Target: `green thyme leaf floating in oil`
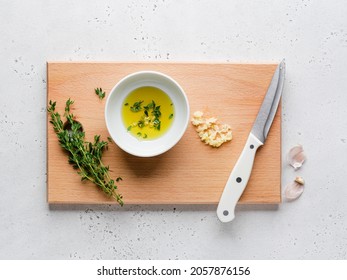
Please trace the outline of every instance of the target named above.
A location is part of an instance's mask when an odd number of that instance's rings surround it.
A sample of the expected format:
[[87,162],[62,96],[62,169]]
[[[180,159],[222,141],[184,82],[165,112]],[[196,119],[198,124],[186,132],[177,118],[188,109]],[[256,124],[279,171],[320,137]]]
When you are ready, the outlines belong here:
[[173,114],[170,114],[169,117],[169,119],[172,119],[173,118]]
[[98,95],[101,100],[105,97],[106,94],[107,93],[103,92],[102,88],[96,88],[95,90],[95,94]]
[[[68,152],[68,161],[81,177],[81,181],[87,180],[92,182],[104,192],[108,196],[114,198],[123,207],[122,195],[117,192],[118,187],[113,179],[111,179],[109,172],[109,166],[105,166],[101,160],[104,151],[108,146],[108,142],[100,140],[100,135],[95,135],[93,143],[85,140],[85,132],[83,131],[81,123],[75,120],[74,116],[71,112],[71,106],[75,101],[68,99],[65,106],[64,116],[66,119],[65,126],[59,113],[55,111],[56,103],[57,102],[49,101],[49,106],[47,110],[51,119],[50,121],[57,136],[60,146]],[[116,182],[120,181],[119,177],[117,177]]]
[[144,106],[144,109],[149,110],[156,107],[156,105],[154,101],[153,100],[146,106]]
[[140,105],[144,102],[142,101],[138,101],[134,103],[133,106],[130,107],[130,110],[133,112],[140,112],[138,111],[142,110],[142,106]]
[[138,121],[137,125],[139,128],[143,128],[145,125],[145,123],[143,119],[142,119]]

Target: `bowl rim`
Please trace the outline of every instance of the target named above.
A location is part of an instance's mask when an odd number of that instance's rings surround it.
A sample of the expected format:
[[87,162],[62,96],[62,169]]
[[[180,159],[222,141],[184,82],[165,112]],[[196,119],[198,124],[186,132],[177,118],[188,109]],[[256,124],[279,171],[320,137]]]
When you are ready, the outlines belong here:
[[[140,70],[142,71],[137,71],[129,74],[125,76],[116,83],[113,87],[108,95],[105,105],[104,115],[107,129],[108,132],[115,143],[120,149],[131,155],[139,157],[152,157],[160,155],[166,152],[175,146],[182,138],[187,129],[189,123],[190,111],[189,101],[185,92],[178,82],[168,75],[158,71],[148,70]],[[154,75],[156,76],[160,76],[170,81],[178,90],[177,90],[183,98],[186,112],[186,116],[184,120],[184,124],[179,131],[179,133],[173,142],[168,142],[171,144],[163,146],[166,147],[153,153],[147,153],[143,154],[132,151],[125,147],[116,139],[112,136],[110,126],[108,119],[108,115],[111,97],[119,86],[123,84],[127,80],[132,78],[135,76],[147,75],[146,74]]]

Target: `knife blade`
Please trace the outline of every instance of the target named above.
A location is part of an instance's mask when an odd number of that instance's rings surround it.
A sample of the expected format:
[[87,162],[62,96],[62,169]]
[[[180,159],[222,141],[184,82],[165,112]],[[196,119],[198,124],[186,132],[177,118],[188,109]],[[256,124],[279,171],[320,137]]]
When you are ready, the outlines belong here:
[[217,216],[221,222],[229,222],[233,220],[235,216],[235,208],[238,201],[247,185],[252,170],[253,164],[257,149],[264,144],[268,135],[270,128],[275,116],[282,93],[283,89],[285,73],[285,61],[283,60],[277,67],[271,81],[257,116],[242,152],[231,173],[226,184],[220,199],[217,209]]

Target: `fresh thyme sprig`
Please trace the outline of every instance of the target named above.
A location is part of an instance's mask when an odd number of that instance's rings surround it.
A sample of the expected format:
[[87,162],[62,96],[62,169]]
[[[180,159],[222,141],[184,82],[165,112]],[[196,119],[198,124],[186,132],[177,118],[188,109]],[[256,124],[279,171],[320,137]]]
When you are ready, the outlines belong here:
[[95,90],[95,94],[98,95],[101,100],[105,97],[106,93],[101,89],[103,88],[96,88]]
[[[81,181],[88,180],[96,184],[107,196],[114,198],[123,207],[122,195],[117,192],[117,187],[114,180],[110,178],[109,170],[109,166],[105,166],[102,162],[102,157],[103,151],[107,148],[108,142],[100,140],[100,135],[95,135],[93,143],[85,140],[85,133],[82,129],[82,125],[77,121],[71,112],[70,107],[75,102],[69,98],[66,102],[64,116],[68,122],[64,124],[59,113],[55,111],[56,103],[57,102],[49,101],[48,114],[49,112],[51,118],[50,122],[53,126],[55,132],[58,138],[60,146],[68,152],[68,161],[74,168],[78,170],[77,172],[81,177]],[[115,180],[118,182],[123,179],[119,177]]]

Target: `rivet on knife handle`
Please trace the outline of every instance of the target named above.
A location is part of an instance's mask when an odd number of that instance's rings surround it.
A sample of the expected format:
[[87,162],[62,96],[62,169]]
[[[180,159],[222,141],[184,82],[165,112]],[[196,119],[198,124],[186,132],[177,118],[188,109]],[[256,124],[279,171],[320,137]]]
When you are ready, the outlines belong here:
[[234,218],[234,213],[235,207],[245,188],[250,177],[253,165],[255,155],[257,150],[264,143],[260,142],[252,133],[249,136],[245,146],[233,170],[230,175],[223,192],[217,210],[217,215],[221,222],[231,222]]

